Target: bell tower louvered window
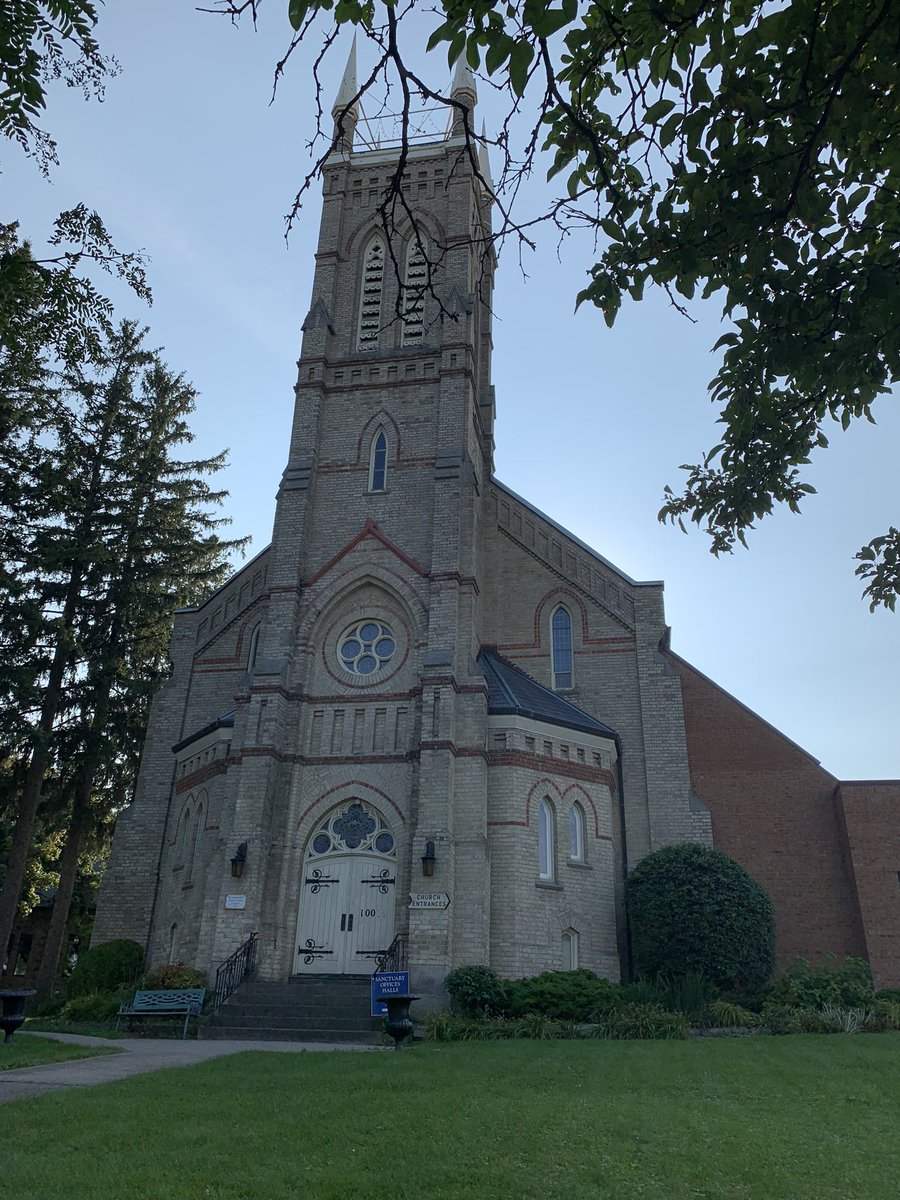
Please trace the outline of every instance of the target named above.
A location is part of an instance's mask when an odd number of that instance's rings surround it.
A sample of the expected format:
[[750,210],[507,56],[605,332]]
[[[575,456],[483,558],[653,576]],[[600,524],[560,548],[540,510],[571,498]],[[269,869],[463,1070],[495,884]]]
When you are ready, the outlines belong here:
[[380,237],[376,237],[369,244],[365,253],[360,311],[359,332],[357,349],[362,350],[377,348],[379,332],[381,327],[381,315],[385,257],[384,242]]
[[427,280],[427,265],[425,255],[420,240],[414,237],[407,248],[404,284],[404,299],[402,319],[402,342],[403,346],[420,344],[424,337],[424,297]]

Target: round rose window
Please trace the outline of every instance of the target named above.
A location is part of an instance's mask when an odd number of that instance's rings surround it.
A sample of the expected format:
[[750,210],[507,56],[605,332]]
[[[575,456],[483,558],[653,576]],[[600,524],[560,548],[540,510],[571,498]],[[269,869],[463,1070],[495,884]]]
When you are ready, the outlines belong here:
[[372,675],[385,667],[392,659],[396,650],[396,642],[390,628],[381,622],[366,619],[350,627],[341,637],[338,647],[338,657],[343,668],[350,673],[361,676]]

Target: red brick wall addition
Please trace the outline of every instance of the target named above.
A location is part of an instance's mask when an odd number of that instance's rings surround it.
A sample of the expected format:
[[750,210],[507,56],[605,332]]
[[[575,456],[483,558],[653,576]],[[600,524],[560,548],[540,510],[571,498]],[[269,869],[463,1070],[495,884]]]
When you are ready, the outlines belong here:
[[844,782],[838,786],[837,799],[844,819],[855,881],[864,927],[867,952],[877,987],[900,987],[900,781]]
[[679,657],[668,654],[681,676],[691,782],[694,792],[711,810],[714,845],[741,863],[767,891],[775,905],[777,963],[780,968],[800,954],[815,964],[826,954],[866,956],[866,945],[836,792],[837,780],[807,753]]

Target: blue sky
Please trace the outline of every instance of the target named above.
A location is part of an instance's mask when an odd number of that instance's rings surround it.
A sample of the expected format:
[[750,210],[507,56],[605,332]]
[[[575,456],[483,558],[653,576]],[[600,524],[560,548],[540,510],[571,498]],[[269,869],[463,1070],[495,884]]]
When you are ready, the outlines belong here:
[[[840,778],[886,778],[900,775],[897,684],[899,615],[868,612],[852,570],[854,550],[897,519],[896,462],[900,417],[892,396],[876,407],[877,426],[859,425],[844,435],[835,425],[831,447],[812,463],[805,477],[818,489],[799,516],[780,511],[750,536],[750,549],[716,561],[701,533],[683,534],[656,521],[664,484],[680,485],[679,463],[692,462],[719,439],[705,386],[716,370],[711,347],[723,330],[714,304],[692,306],[692,325],[657,294],[625,309],[611,332],[595,310],[572,311],[593,252],[589,238],[571,238],[560,248],[548,230],[521,265],[512,244],[501,255],[495,298],[494,378],[498,409],[496,470],[499,478],[637,579],[664,579],[672,648],[805,748]],[[269,542],[277,486],[286,458],[301,324],[308,308],[320,200],[314,190],[287,244],[283,218],[308,167],[314,107],[310,52],[296,55],[271,106],[272,72],[287,40],[286,0],[264,4],[259,33],[198,11],[186,0],[131,0],[106,6],[97,32],[105,51],[115,54],[124,69],[100,104],[60,87],[52,90],[46,124],[58,142],[61,160],[48,182],[12,145],[0,150],[0,220],[18,219],[38,247],[56,213],[82,200],[99,210],[119,246],[146,248],[155,300],[151,310],[110,286],[123,314],[144,319],[169,363],[197,386],[196,448],[202,455],[231,447],[224,481],[234,533],[253,535],[253,553]],[[350,43],[344,34],[322,73],[331,101]],[[547,188],[535,177],[522,194],[528,212],[536,210]],[[499,120],[496,99],[482,86],[481,115]],[[431,77],[441,81],[444,65],[436,60]]]

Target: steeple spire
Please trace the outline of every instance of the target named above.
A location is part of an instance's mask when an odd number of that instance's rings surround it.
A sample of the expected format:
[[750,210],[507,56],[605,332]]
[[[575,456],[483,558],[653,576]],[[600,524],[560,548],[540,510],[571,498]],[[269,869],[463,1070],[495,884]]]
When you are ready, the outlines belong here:
[[359,114],[358,105],[355,99],[358,90],[357,73],[356,34],[354,33],[352,44],[339,90],[332,109],[332,114],[335,123],[334,130],[335,149],[349,151],[352,147]]
[[[451,99],[464,106],[469,111],[469,119],[471,128],[471,115],[477,103],[477,90],[474,76],[463,53],[456,60],[450,91]],[[452,117],[451,137],[462,135],[464,130],[463,115],[459,108],[454,107]]]
[[493,185],[486,139],[486,125],[483,119],[480,140],[478,150],[478,168],[485,185],[489,191],[493,191]]

